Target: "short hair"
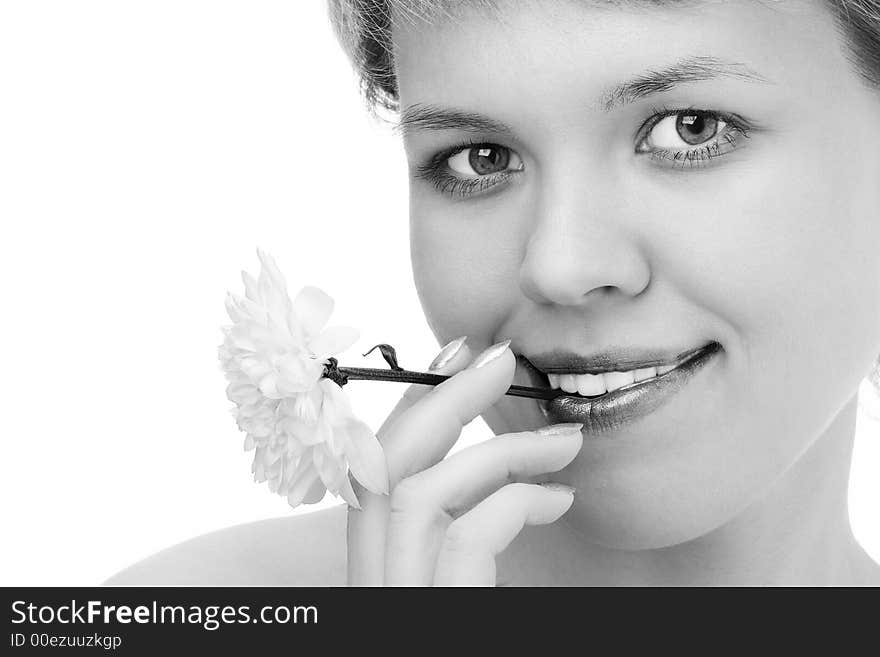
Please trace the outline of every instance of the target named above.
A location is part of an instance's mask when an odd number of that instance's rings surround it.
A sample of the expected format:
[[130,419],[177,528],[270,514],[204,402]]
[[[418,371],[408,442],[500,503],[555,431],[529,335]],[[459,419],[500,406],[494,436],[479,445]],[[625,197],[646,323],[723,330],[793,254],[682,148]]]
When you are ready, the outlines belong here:
[[[394,46],[392,38],[393,21],[432,21],[441,15],[452,20],[460,9],[491,11],[499,9],[497,0],[328,0],[328,13],[335,35],[358,75],[362,95],[370,112],[375,116],[379,108],[395,112],[399,111],[399,95],[394,63]],[[846,47],[849,60],[863,80],[880,91],[880,0],[822,0],[833,19]],[[663,4],[700,4],[700,0],[608,0],[609,3],[658,5]]]

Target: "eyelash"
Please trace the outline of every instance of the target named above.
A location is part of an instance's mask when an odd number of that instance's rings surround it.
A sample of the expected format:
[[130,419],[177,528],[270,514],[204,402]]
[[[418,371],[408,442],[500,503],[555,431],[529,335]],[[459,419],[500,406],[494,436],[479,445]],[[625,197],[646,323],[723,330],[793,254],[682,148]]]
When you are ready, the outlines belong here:
[[[653,106],[652,116],[644,122],[637,131],[634,138],[639,146],[647,137],[650,131],[661,121],[670,116],[696,114],[723,121],[727,124],[724,134],[713,136],[707,143],[692,149],[681,151],[672,151],[668,149],[651,150],[647,154],[655,161],[666,162],[668,166],[684,168],[707,166],[710,160],[724,155],[738,148],[736,142],[739,137],[749,138],[755,124],[739,115],[690,107],[685,108],[659,107]],[[723,138],[728,145],[720,143]]]
[[[708,162],[738,148],[735,141],[740,137],[748,138],[754,124],[740,116],[717,111],[692,108],[663,107],[651,107],[653,113],[639,128],[634,136],[638,147],[647,137],[651,129],[667,116],[698,114],[727,122],[724,135],[714,137],[708,143],[686,151],[671,151],[667,149],[652,150],[646,153],[652,160],[663,162],[665,166],[685,168],[707,166]],[[430,182],[436,190],[444,194],[462,197],[477,195],[492,187],[506,182],[517,174],[520,170],[511,170],[473,178],[460,178],[449,173],[445,164],[447,160],[467,149],[479,146],[504,146],[490,142],[468,139],[438,152],[425,163],[415,168],[414,177]],[[725,139],[729,145],[720,144],[719,139]]]
[[489,188],[507,181],[518,171],[512,170],[474,178],[460,178],[446,172],[445,161],[465,150],[479,146],[500,146],[489,142],[469,139],[442,150],[434,155],[424,164],[415,168],[415,177],[429,182],[439,191],[446,194],[463,197],[478,194]]

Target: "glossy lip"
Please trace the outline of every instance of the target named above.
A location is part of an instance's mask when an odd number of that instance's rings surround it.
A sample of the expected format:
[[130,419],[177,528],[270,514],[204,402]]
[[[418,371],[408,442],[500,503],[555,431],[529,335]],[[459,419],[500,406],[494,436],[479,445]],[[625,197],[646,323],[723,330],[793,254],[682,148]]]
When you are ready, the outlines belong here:
[[[672,370],[648,380],[634,383],[596,397],[563,396],[547,401],[537,401],[549,423],[579,422],[584,424],[583,432],[596,434],[621,427],[653,412],[683,388],[693,375],[710,362],[715,355],[722,350],[720,343],[713,342],[685,353],[686,360]],[[520,356],[520,361],[524,363],[532,380],[541,379],[539,386],[547,387],[546,375],[541,372],[524,356]]]
[[559,350],[532,355],[527,357],[530,364],[543,373],[597,374],[618,371],[627,371],[675,364],[696,354],[708,345],[703,346],[673,355],[668,355],[657,351],[643,352],[640,358],[633,357],[631,350],[616,349],[607,351],[586,357],[576,353]]

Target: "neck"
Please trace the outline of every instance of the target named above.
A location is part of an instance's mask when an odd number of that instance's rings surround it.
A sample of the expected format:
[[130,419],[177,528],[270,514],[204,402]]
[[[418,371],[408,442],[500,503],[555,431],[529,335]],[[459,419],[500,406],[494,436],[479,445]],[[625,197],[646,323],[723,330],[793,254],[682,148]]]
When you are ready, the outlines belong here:
[[[542,548],[565,551],[554,563],[569,564],[563,573],[556,569],[545,578],[589,585],[705,586],[742,585],[857,585],[877,577],[878,568],[853,539],[848,516],[848,482],[858,402],[854,396],[827,429],[772,487],[765,496],[726,524],[707,534],[687,542],[661,549],[634,551],[606,549],[580,539],[564,523],[557,523],[552,532],[540,537],[540,531],[529,531],[527,541],[552,542]],[[533,544],[530,554],[540,554]]]

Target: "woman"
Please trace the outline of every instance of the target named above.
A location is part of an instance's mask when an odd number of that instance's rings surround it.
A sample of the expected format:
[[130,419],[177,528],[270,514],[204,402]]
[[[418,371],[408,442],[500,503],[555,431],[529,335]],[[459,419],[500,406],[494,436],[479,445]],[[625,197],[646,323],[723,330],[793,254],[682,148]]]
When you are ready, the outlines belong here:
[[[436,389],[413,386],[378,432],[389,464],[391,496],[376,496],[358,488],[362,511],[343,508],[221,532],[168,550],[112,579],[109,583],[435,584],[586,585],[879,584],[880,569],[853,539],[847,514],[847,485],[859,386],[880,353],[880,44],[880,4],[874,0],[650,3],[554,2],[428,2],[332,0],[331,13],[339,38],[361,73],[369,106],[396,110],[410,169],[411,246],[416,285],[430,326],[444,347],[431,369],[454,377]],[[502,395],[511,383],[560,387],[588,398],[546,403]],[[497,436],[445,459],[462,426],[481,414]],[[207,553],[244,553],[263,570],[242,572],[245,560],[204,560]]]

